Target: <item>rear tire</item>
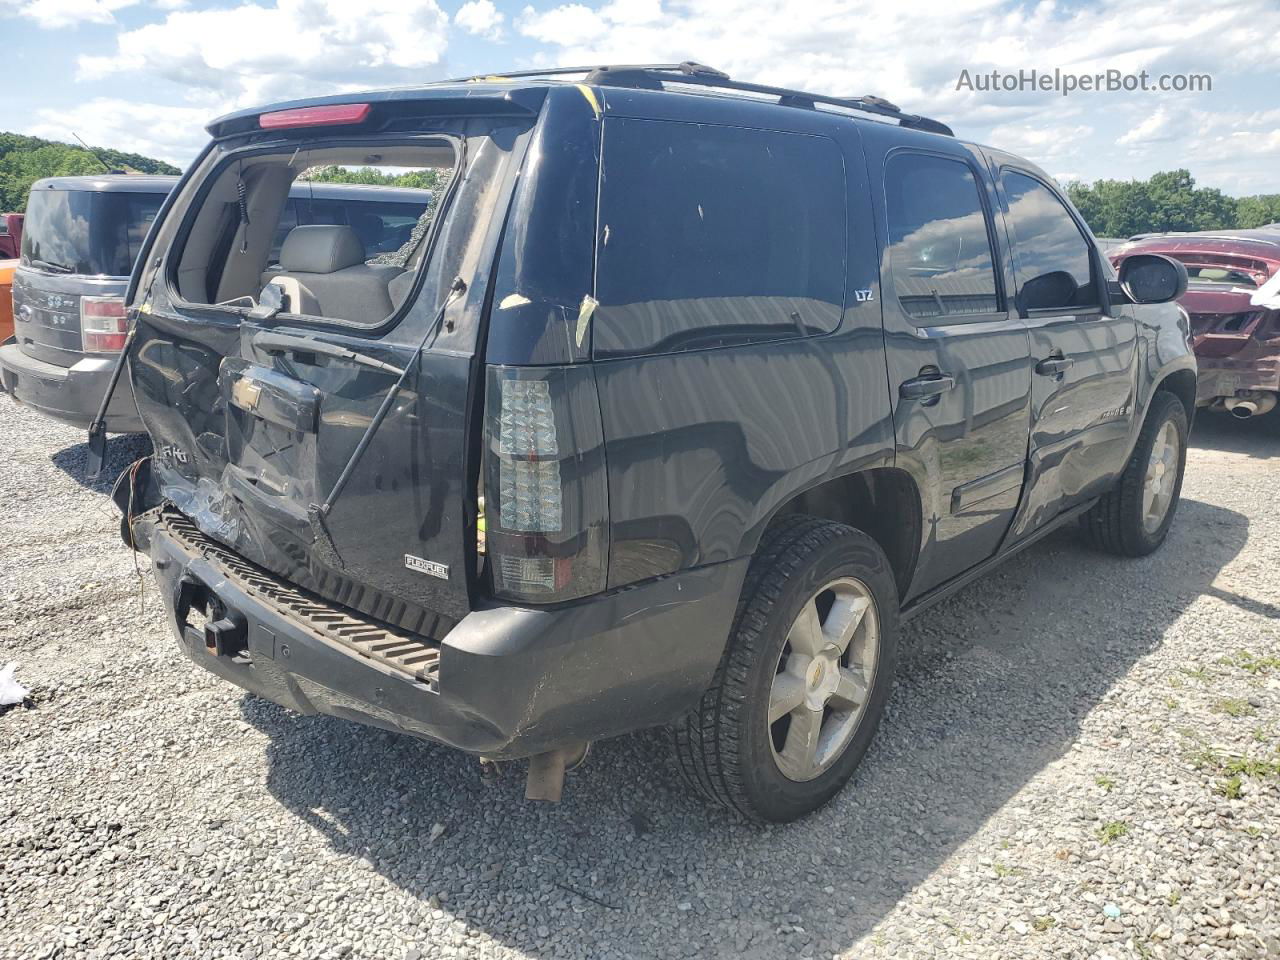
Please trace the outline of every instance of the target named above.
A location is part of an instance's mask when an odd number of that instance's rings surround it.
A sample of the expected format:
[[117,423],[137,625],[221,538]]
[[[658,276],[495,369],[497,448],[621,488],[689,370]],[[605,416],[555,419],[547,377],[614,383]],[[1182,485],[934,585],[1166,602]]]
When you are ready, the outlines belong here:
[[893,682],[899,624],[897,587],[885,554],[870,536],[846,525],[795,514],[771,526],[751,563],[723,658],[711,684],[696,707],[672,726],[674,750],[683,773],[704,796],[755,820],[783,822],[802,817],[826,803],[848,782],[874,736]]
[[1187,412],[1173,393],[1158,390],[1152,398],[1147,415],[1133,452],[1119,481],[1082,519],[1082,526],[1089,541],[1097,548],[1122,556],[1138,557],[1150,554],[1164,542],[1176,512],[1184,474],[1188,432]]

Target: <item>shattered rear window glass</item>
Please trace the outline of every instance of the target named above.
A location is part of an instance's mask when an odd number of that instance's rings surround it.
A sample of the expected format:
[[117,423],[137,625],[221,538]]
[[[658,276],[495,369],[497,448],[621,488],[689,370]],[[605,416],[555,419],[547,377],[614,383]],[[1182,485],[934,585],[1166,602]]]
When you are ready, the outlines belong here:
[[371,264],[387,264],[403,268],[407,266],[408,260],[428,233],[435,218],[442,197],[446,194],[452,173],[444,173],[440,178],[425,209],[417,219],[409,234],[408,238],[399,248],[379,254],[366,261]]

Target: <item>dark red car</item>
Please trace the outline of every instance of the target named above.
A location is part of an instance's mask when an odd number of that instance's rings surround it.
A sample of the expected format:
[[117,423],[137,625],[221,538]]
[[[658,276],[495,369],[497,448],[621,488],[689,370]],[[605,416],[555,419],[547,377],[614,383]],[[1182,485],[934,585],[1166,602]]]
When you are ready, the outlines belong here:
[[0,260],[14,259],[18,258],[20,249],[24,218],[24,214],[16,213],[1,213],[0,218]]
[[1159,253],[1183,262],[1190,278],[1187,292],[1179,301],[1189,314],[1198,368],[1197,404],[1245,418],[1272,411],[1280,393],[1280,224],[1253,230],[1154,235],[1135,238],[1106,253],[1117,267],[1126,257],[1139,253]]

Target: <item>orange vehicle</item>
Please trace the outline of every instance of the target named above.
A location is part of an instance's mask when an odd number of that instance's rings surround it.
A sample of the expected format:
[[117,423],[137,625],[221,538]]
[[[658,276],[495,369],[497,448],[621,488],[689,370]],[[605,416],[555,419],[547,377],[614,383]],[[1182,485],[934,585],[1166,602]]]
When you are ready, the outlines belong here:
[[11,260],[0,260],[0,344],[14,336],[14,330],[12,288],[14,272],[19,262],[16,258]]

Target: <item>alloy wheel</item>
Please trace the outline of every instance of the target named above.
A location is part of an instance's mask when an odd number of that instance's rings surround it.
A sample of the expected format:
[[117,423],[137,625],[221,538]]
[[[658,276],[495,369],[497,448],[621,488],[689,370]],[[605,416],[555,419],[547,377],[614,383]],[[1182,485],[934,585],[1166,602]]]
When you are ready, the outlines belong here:
[[1143,527],[1150,534],[1159,529],[1169,511],[1176,486],[1180,451],[1180,443],[1176,426],[1172,421],[1166,421],[1154,438],[1143,485],[1142,516]]
[[818,777],[834,763],[850,743],[864,715],[874,682],[879,648],[879,618],[874,598],[868,586],[855,578],[841,578],[824,585],[804,605],[789,630],[770,691],[768,719],[770,743],[778,770],[791,781],[807,781]]

